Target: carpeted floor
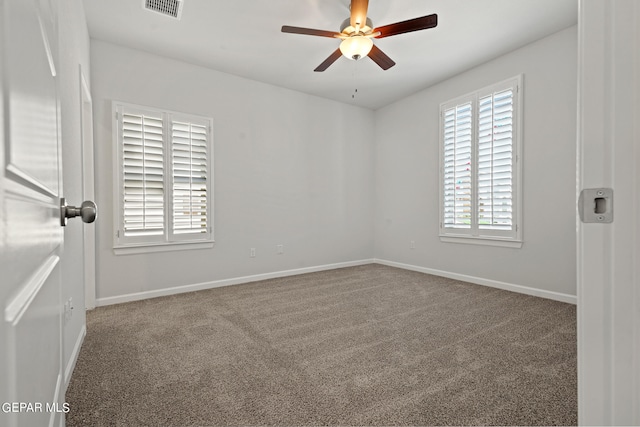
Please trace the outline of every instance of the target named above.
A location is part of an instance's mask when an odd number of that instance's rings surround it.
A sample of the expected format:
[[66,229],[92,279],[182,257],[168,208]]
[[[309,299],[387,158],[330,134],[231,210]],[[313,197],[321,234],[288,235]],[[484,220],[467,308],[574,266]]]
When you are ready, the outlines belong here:
[[270,280],[99,308],[87,313],[87,334],[66,397],[72,411],[67,415],[67,426],[308,425],[577,425],[576,311],[573,305],[374,264]]

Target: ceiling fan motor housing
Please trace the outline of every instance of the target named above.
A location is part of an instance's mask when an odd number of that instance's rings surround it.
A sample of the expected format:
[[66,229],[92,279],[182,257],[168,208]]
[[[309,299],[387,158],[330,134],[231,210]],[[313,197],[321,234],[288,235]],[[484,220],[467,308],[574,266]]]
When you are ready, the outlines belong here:
[[[346,18],[348,19],[344,20],[340,27],[340,32],[346,35],[350,35],[356,32],[356,28],[352,27],[350,22],[350,18]],[[373,29],[373,24],[371,19],[367,18],[365,24],[360,27],[359,32],[363,34],[370,34]]]

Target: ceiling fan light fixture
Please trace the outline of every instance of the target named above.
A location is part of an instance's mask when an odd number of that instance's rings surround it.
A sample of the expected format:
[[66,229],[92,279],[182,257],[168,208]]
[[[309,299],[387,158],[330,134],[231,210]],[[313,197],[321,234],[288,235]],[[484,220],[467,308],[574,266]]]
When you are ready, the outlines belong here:
[[335,32],[302,27],[282,26],[281,32],[325,37],[334,39],[338,38],[343,40],[338,48],[317,67],[313,72],[323,72],[343,55],[351,60],[358,60],[368,55],[382,70],[387,70],[395,65],[394,61],[384,53],[381,49],[374,45],[372,38],[382,38],[432,28],[436,27],[438,22],[437,14],[419,17],[374,28],[371,19],[367,15],[369,0],[350,0],[350,17],[344,20],[340,28],[340,32]]
[[358,60],[362,58],[367,56],[371,50],[373,46],[373,41],[368,37],[361,35],[354,35],[343,40],[340,45],[340,50],[344,56],[352,60]]

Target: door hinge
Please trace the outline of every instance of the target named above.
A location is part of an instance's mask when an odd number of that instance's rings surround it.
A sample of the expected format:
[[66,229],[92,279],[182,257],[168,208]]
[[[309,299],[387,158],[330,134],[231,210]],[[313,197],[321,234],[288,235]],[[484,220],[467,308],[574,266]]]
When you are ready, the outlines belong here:
[[118,239],[120,236],[120,230],[116,230],[116,233],[115,234]]

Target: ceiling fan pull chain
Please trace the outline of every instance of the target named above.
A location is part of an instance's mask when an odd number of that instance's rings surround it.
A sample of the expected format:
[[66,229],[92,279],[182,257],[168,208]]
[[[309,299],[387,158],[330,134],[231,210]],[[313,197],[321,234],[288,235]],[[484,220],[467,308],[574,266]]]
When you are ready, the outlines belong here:
[[[354,87],[356,86],[357,80],[356,74],[357,68],[357,61],[353,61],[352,68],[352,78],[354,83]],[[357,93],[357,88],[354,88],[354,92],[352,94],[352,99],[355,99],[355,97]]]

